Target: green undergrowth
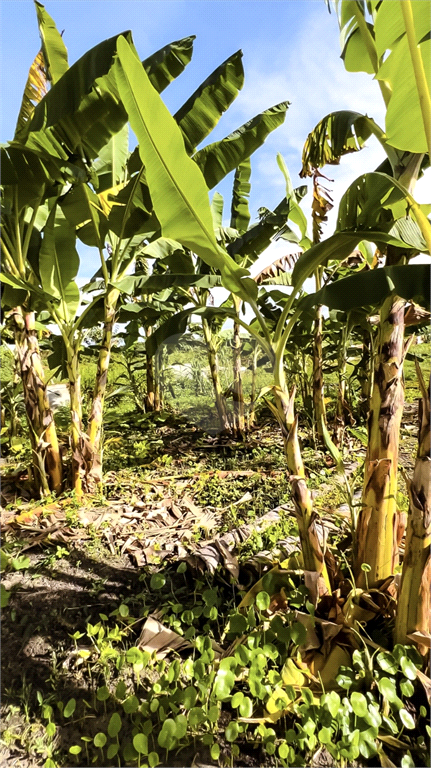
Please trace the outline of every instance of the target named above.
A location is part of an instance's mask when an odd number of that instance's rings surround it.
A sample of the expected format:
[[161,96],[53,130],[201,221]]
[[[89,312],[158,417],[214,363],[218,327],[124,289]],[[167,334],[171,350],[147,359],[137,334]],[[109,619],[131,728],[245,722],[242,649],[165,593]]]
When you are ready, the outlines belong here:
[[[243,593],[220,573],[197,579],[184,564],[161,571],[145,569],[140,578],[143,592],[130,595],[107,614],[101,612],[69,634],[71,646],[53,663],[44,689],[23,688],[19,695],[29,726],[23,731],[13,730],[13,705],[4,721],[3,743],[38,756],[44,768],[63,766],[190,766],[197,753],[204,764],[224,766],[309,766],[313,756],[321,748],[334,766],[374,766],[389,759],[403,768],[426,765],[427,709],[417,674],[422,660],[413,647],[396,646],[392,650],[375,649],[360,640],[350,662],[337,668],[336,680],[319,692],[307,671],[300,671],[294,664],[300,645],[306,641],[307,633],[296,612],[306,613],[313,626],[314,609],[298,576],[283,576],[283,587],[288,609],[272,612],[270,595],[279,587],[272,573],[266,575],[261,590],[246,609],[237,610]],[[166,658],[156,658],[156,652],[137,647],[144,619],[157,609],[158,619],[188,642],[180,652],[166,651]],[[163,647],[160,635],[154,635],[154,648]]]

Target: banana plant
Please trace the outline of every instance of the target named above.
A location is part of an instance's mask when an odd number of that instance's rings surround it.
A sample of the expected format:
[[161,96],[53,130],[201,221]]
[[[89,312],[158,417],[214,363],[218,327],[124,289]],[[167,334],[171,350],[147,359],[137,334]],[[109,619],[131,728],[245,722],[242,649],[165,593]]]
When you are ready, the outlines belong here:
[[[336,2],[342,38],[342,55],[347,70],[373,73],[378,82],[386,107],[385,131],[370,118],[353,112],[339,112],[326,116],[310,134],[304,147],[302,176],[311,175],[313,168],[339,162],[342,155],[361,149],[366,139],[374,135],[385,150],[387,159],[384,170],[362,176],[344,196],[333,242],[342,244],[341,231],[357,228],[381,231],[363,239],[380,244],[386,253],[386,267],[402,269],[412,254],[431,251],[431,230],[427,217],[428,209],[416,204],[412,192],[424,162],[424,154],[429,148],[429,111],[425,115],[424,105],[429,104],[429,69],[424,63],[429,56],[430,34],[429,3],[393,2],[354,2]],[[359,520],[358,545],[355,572],[359,585],[364,586],[365,574],[361,567],[364,562],[372,567],[367,579],[371,585],[391,574],[398,561],[395,531],[397,527],[396,499],[399,431],[403,405],[404,315],[406,300],[415,296],[398,295],[394,291],[386,293],[380,312],[380,326],[374,374],[375,381],[368,424],[369,436],[363,492],[363,512]],[[380,270],[373,270],[367,284],[377,287],[385,281]],[[399,200],[399,214],[391,201]],[[387,238],[393,234],[398,242]],[[390,196],[384,201],[384,193]]]
[[[5,268],[2,279],[7,286],[2,299],[5,306],[17,307],[13,314],[16,328],[16,348],[24,366],[23,376],[26,405],[37,471],[45,490],[49,487],[58,492],[61,488],[61,461],[54,423],[46,395],[46,385],[36,338],[34,308],[47,307],[53,310],[60,301],[58,292],[53,294],[41,287],[41,277],[38,263],[42,244],[41,231],[45,238],[49,217],[58,200],[64,201],[79,195],[88,176],[97,184],[98,177],[89,164],[92,157],[101,155],[99,162],[107,162],[102,146],[127,123],[127,116],[111,87],[110,74],[117,37],[98,45],[68,69],[66,50],[54,22],[38,2],[36,6],[42,40],[42,49],[31,68],[13,142],[2,149],[3,185],[2,245]],[[142,63],[150,78],[161,91],[190,61],[193,38],[187,38],[163,49]],[[68,339],[72,391],[76,393],[76,382],[79,378],[76,361],[79,347],[79,334],[72,344],[71,328],[63,328],[63,337]],[[59,270],[62,284],[67,286],[71,265],[75,266],[76,260],[67,265],[60,258],[57,265],[51,264],[52,271]],[[77,437],[72,435],[73,451],[77,455]],[[80,424],[80,417],[72,417],[72,424]],[[66,319],[62,311],[60,319],[63,325]],[[75,285],[73,301],[77,300]]]

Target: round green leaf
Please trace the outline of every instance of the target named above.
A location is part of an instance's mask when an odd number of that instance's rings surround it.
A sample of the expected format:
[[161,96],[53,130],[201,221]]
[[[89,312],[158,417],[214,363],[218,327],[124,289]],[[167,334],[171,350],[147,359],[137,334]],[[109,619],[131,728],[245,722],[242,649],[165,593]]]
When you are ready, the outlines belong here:
[[116,756],[119,750],[120,746],[120,745],[116,743],[108,745],[107,754],[108,759],[111,759]]
[[150,584],[150,588],[153,590],[158,590],[162,589],[166,582],[165,578],[162,574],[156,573],[151,576]]
[[230,616],[230,623],[229,627],[230,631],[239,634],[243,634],[246,630],[248,625],[246,617],[243,614],[237,613]]
[[286,760],[289,754],[289,746],[284,742],[279,745],[278,750],[279,755],[281,759]]
[[69,753],[72,754],[79,754],[82,750],[81,746],[77,745],[74,745],[69,748]]
[[139,702],[136,696],[132,695],[125,699],[122,705],[125,713],[130,714],[136,712],[139,707]]
[[239,731],[238,723],[235,721],[231,721],[225,730],[225,734],[226,740],[230,742],[234,742],[236,739],[238,735]]
[[192,727],[194,727],[202,723],[205,719],[205,713],[201,707],[193,707],[189,713],[189,722]]
[[106,735],[102,732],[98,732],[95,736],[93,740],[94,745],[98,748],[102,748],[106,745],[107,739]]
[[259,592],[256,596],[256,604],[257,608],[261,611],[264,611],[268,609],[270,604],[270,597],[268,593],[263,591]]
[[332,731],[330,727],[324,727],[319,730],[318,735],[318,736],[320,743],[325,744],[331,743],[332,739]]
[[377,683],[380,693],[390,702],[394,702],[397,698],[396,686],[394,681],[386,677],[382,677]]
[[382,652],[377,654],[377,661],[379,665],[382,669],[390,674],[395,675],[398,669],[398,663],[394,656],[390,653]]
[[253,707],[251,699],[248,697],[244,697],[239,706],[239,711],[241,716],[245,718],[250,718],[252,715],[253,711]]
[[46,727],[46,732],[47,736],[52,737],[56,732],[56,727],[54,723],[53,722],[49,722]]
[[108,699],[110,695],[109,689],[105,686],[100,686],[102,687],[99,687],[96,693],[96,699],[100,701],[104,701]]
[[227,669],[219,669],[216,676],[213,689],[214,694],[218,700],[224,700],[229,696],[232,689],[235,683],[235,674],[231,670]]
[[415,680],[417,676],[417,669],[413,661],[406,656],[402,656],[400,662],[401,668],[403,673],[405,677],[411,680]]
[[141,650],[136,647],[131,647],[126,653],[126,661],[131,664],[142,663],[143,659],[143,654]]
[[399,711],[399,715],[402,723],[408,729],[414,729],[415,727],[415,722],[412,716],[405,708],[401,708]]
[[244,693],[240,691],[236,693],[232,696],[231,703],[232,708],[238,708],[244,698]]
[[65,718],[68,718],[72,716],[75,710],[76,706],[76,700],[73,698],[71,698],[64,707],[63,714]]
[[195,704],[197,696],[197,691],[193,686],[189,686],[184,690],[182,698],[182,702],[186,710],[193,708]]
[[400,684],[400,688],[404,696],[409,697],[413,696],[414,691],[414,687],[411,681],[409,680],[402,680]]
[[187,720],[186,716],[182,714],[178,714],[175,718],[176,726],[176,737],[178,740],[182,739],[186,735],[187,729]]
[[124,603],[122,603],[119,607],[118,611],[119,611],[120,616],[124,618],[128,616],[129,614],[129,607]]
[[219,718],[219,710],[218,706],[214,705],[209,708],[208,713],[208,719],[213,723],[217,722]]
[[107,730],[108,734],[111,738],[115,738],[121,729],[122,725],[122,721],[120,715],[115,711],[111,716],[108,726]]
[[298,645],[302,645],[306,641],[307,633],[305,626],[299,622],[294,622],[290,628],[291,639],[294,643]]
[[177,729],[175,721],[171,718],[167,718],[163,723],[162,729],[158,735],[158,739],[157,739],[159,746],[167,750],[172,749],[176,744],[176,729]]
[[157,753],[153,751],[149,753],[148,757],[148,761],[150,768],[156,768],[156,766],[159,765],[159,761],[160,762],[158,753]]
[[362,693],[356,692],[352,692],[350,699],[350,703],[352,707],[354,713],[359,717],[363,717],[367,714],[368,710],[368,706],[367,701],[365,697]]
[[218,759],[220,755],[220,748],[219,744],[215,743],[216,744],[213,744],[210,751],[211,757],[214,760],[218,760]]
[[401,762],[401,768],[415,768],[415,764],[410,754],[407,754],[402,757]]
[[147,755],[148,753],[148,738],[144,733],[139,733],[134,736],[133,741],[133,745],[136,751],[140,754]]

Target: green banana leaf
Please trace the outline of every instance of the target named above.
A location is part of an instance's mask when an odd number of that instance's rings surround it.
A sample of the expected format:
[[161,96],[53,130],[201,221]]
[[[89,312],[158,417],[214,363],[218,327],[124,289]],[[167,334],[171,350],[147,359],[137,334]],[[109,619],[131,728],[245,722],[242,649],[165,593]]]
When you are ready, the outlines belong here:
[[187,153],[192,154],[196,148],[217,124],[221,116],[225,112],[236,97],[244,82],[244,72],[242,64],[242,51],[238,51],[221,64],[198,88],[179,110],[175,113],[174,117],[183,134]]
[[288,219],[290,207],[289,202],[284,198],[278,205],[273,212],[265,210],[265,214],[261,217],[260,221],[254,224],[242,235],[226,247],[228,252],[237,262],[247,257],[247,264],[253,263],[264,250],[270,245],[273,238],[285,225]]
[[44,6],[36,0],[35,4],[42,46],[42,52],[46,74],[49,81],[54,84],[62,77],[69,67],[67,50],[61,35],[58,31],[54,22],[50,15],[46,11]]
[[284,122],[289,103],[286,101],[266,110],[255,117],[220,141],[208,145],[194,154],[193,159],[199,167],[205,179],[208,189],[213,189],[228,173],[237,168],[239,164],[248,158],[262,145],[269,134]]
[[[392,225],[399,219],[404,219],[410,215],[411,205],[407,190],[402,187],[394,178],[384,173],[373,172],[362,175],[351,184],[340,201],[337,222],[337,230],[356,230],[368,228],[390,232]],[[417,248],[419,243],[419,250],[426,250],[426,243],[421,239],[419,227],[413,243],[405,243],[412,248]]]
[[124,178],[125,172],[125,168],[129,153],[129,128],[127,122],[120,131],[111,137],[108,143],[100,150],[98,158],[94,162],[93,166],[98,178],[98,191],[99,193],[112,188],[119,184]]
[[1,147],[1,182],[4,189],[4,205],[9,195],[14,191],[7,188],[18,184],[18,206],[20,211],[26,206],[40,199],[45,193],[47,197],[54,192],[56,185],[62,186],[68,183],[73,184],[86,179],[85,171],[70,162],[46,155],[46,153],[33,151],[18,144],[13,143]]
[[419,264],[384,267],[379,269],[363,271],[325,286],[321,290],[302,299],[300,305],[305,311],[316,305],[324,305],[330,308],[348,312],[362,306],[379,306],[387,296],[393,293],[408,301],[412,301],[424,307],[429,306],[429,293],[430,271],[429,265]]
[[251,189],[250,179],[251,173],[251,163],[249,158],[239,163],[235,172],[233,186],[231,206],[231,219],[230,224],[231,228],[238,230],[242,234],[248,229],[250,218],[250,214],[248,200]]
[[312,246],[309,250],[300,255],[294,267],[292,274],[292,284],[297,287],[301,286],[306,279],[311,276],[318,266],[332,260],[336,260],[341,261],[347,258],[356,247],[360,241],[365,240],[369,242],[390,244],[400,248],[405,248],[406,244],[400,239],[390,234],[375,230],[365,230],[349,231],[341,231],[336,233],[322,242]]
[[108,231],[108,221],[100,206],[100,202],[98,197],[90,188],[87,184],[77,184],[63,197],[60,203],[64,215],[68,221],[76,230],[76,234],[86,245],[93,246],[103,249],[105,242],[105,238]]
[[[343,59],[346,70],[350,72],[354,72],[363,71],[369,74],[375,74],[374,61],[377,55],[373,50],[372,57],[373,55],[373,62],[370,57],[370,51],[361,34],[355,14],[357,8],[363,17],[365,14],[365,5],[364,0],[335,0],[336,7],[338,15],[340,28],[340,34],[341,58]],[[365,22],[371,38],[371,44],[373,41],[373,27],[369,22]]]
[[[416,86],[416,80],[407,38],[405,35],[397,44],[379,69],[376,78],[390,83],[392,92],[386,113],[385,124],[388,144],[400,150],[418,153],[425,153],[429,150],[420,102],[420,95]],[[428,26],[428,39],[424,40],[418,47],[422,58],[426,81],[426,85],[429,95],[431,88],[431,43]],[[423,2],[425,12],[429,15],[429,3]]]
[[[3,271],[0,274],[0,282],[19,290],[25,292],[26,296],[29,293],[34,295],[36,298],[40,299],[44,302],[51,301],[57,302],[54,297],[44,291],[37,286],[25,280],[16,277]],[[13,298],[13,294],[9,294],[9,297],[2,295],[2,306],[5,299]],[[10,308],[17,305],[3,304]]]
[[[64,159],[80,145],[89,158],[96,158],[100,151],[127,121],[127,115],[119,98],[112,67],[117,51],[117,43],[120,35],[116,35],[91,49],[66,71],[37,106],[20,139],[29,147],[42,150]],[[156,87],[174,79],[190,60],[192,49],[192,38],[173,43],[145,60],[143,67],[149,70],[149,76]],[[124,32],[125,37],[132,43],[131,32]]]
[[254,283],[249,279],[247,284],[241,278],[248,273],[238,268],[225,251],[219,247],[215,239],[206,186],[197,166],[186,154],[181,132],[175,121],[152,86],[133,50],[126,39],[118,40],[118,57],[114,66],[118,89],[129,116],[130,123],[139,140],[139,149],[155,213],[162,227],[162,235],[177,240],[200,256],[204,262],[220,271],[225,287],[241,294],[247,300],[250,290],[255,296]]
[[58,300],[59,304],[56,311],[65,322],[73,320],[79,307],[80,299],[79,289],[74,280],[79,270],[79,256],[75,247],[76,240],[75,229],[68,221],[59,207],[55,203],[44,228],[42,241],[39,253],[39,271],[42,288],[46,293]]
[[224,201],[223,196],[219,193],[215,192],[210,205],[213,222],[215,232],[217,229],[222,227],[223,211],[224,205]]
[[208,319],[218,316],[222,318],[235,317],[235,313],[222,307],[191,307],[177,313],[169,318],[158,327],[146,340],[146,350],[148,355],[153,356],[164,342],[170,339],[177,341],[179,336],[185,334],[189,319],[192,314],[202,316]]
[[141,295],[157,293],[166,289],[179,287],[188,288],[193,286],[208,290],[217,286],[221,286],[221,281],[220,277],[216,275],[182,274],[172,274],[155,274],[143,276],[137,275],[129,275],[110,284],[115,288],[128,295]]
[[168,85],[182,73],[191,60],[193,52],[193,42],[197,36],[193,35],[173,42],[163,47],[147,58],[143,60],[142,64],[149,78],[151,83],[158,93],[162,93]]

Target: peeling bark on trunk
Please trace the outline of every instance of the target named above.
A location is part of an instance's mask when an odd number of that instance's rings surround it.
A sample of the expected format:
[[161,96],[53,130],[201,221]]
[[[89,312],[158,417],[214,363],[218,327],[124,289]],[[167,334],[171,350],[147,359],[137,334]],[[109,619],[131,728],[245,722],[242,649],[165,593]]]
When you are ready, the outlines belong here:
[[394,535],[397,525],[397,509],[396,504],[399,433],[404,401],[403,366],[404,356],[404,314],[405,300],[390,295],[381,308],[378,350],[375,362],[374,385],[368,421],[368,444],[366,457],[362,504],[363,508],[359,516],[357,536],[358,548],[356,556],[355,571],[358,586],[365,587],[365,573],[360,569],[363,562],[372,566],[367,578],[370,586],[393,573],[398,561],[398,549]]
[[233,398],[233,414],[234,434],[239,439],[243,439],[245,435],[244,404],[241,370],[241,351],[240,328],[239,324],[234,322],[233,347],[233,388],[232,392]]
[[[412,480],[407,483],[410,503],[405,544],[405,549],[395,628],[395,643],[406,644],[410,642],[408,635],[416,631],[430,633],[430,592],[431,570],[430,548],[431,540],[431,469],[430,446],[430,393],[427,389],[420,370],[417,370],[423,398],[419,401],[419,422],[418,451]],[[425,646],[419,646],[423,655],[428,655],[429,651]]]
[[15,336],[15,347],[19,365],[19,369],[23,384],[24,400],[33,453],[34,476],[38,486],[45,494],[52,490],[60,494],[62,486],[62,462],[53,414],[49,404],[37,336],[34,324],[35,320],[34,313],[23,313],[21,308],[16,308],[13,312]]
[[220,425],[222,432],[228,434],[230,431],[229,421],[224,397],[220,382],[219,373],[217,353],[214,347],[209,326],[206,320],[204,318],[202,321],[203,330],[208,352],[208,358],[212,383],[214,388],[216,407]]

